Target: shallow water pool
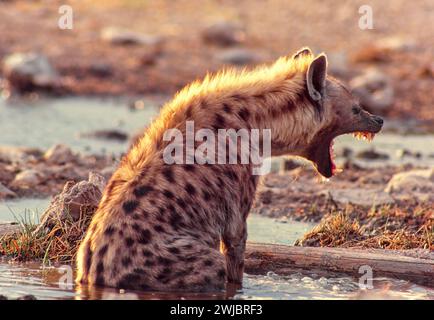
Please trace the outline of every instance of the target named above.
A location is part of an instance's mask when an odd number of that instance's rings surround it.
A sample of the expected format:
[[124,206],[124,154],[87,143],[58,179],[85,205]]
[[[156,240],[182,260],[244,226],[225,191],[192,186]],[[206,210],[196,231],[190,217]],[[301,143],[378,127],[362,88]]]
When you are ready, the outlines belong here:
[[0,100],[0,145],[22,146],[40,148],[44,150],[55,144],[61,143],[67,145],[76,151],[88,153],[105,153],[109,152],[118,153],[126,151],[128,144],[115,141],[103,140],[82,137],[82,135],[93,131],[114,129],[133,135],[145,127],[158,112],[154,104],[148,102],[143,109],[133,110],[127,107],[127,101],[122,99],[80,98],[74,97],[73,98],[51,99],[42,99],[34,103],[24,102],[26,101],[10,104]]
[[[305,274],[295,273],[289,276],[281,276],[271,272],[264,275],[245,275],[243,289],[235,292],[208,295],[200,294],[189,294],[138,292],[126,291],[121,292],[111,289],[94,289],[90,291],[82,291],[80,287],[72,286],[73,270],[70,265],[45,267],[38,263],[9,263],[4,260],[0,265],[0,295],[4,295],[11,299],[30,294],[39,299],[184,299],[220,299],[224,298],[239,299],[402,299],[434,299],[434,290],[405,281],[385,278],[374,279],[372,289],[360,289],[357,280],[351,277],[338,277],[330,274],[327,278],[314,274]],[[292,245],[296,240],[313,227],[311,223],[290,221],[283,223],[270,218],[255,215],[251,215],[248,220],[249,241],[256,242]],[[45,207],[49,199],[27,200],[13,204],[16,216],[20,218],[26,209],[35,212],[32,217],[37,221],[38,215],[35,209]],[[0,207],[0,214],[5,215],[4,207]]]
[[310,275],[305,275],[297,273],[287,276],[281,276],[271,272],[266,275],[245,275],[243,289],[232,293],[208,294],[162,293],[121,291],[111,289],[94,289],[90,291],[82,291],[80,287],[75,286],[65,281],[69,266],[43,267],[38,264],[14,264],[0,263],[0,295],[4,295],[11,299],[30,294],[39,299],[124,299],[130,300],[143,299],[244,299],[303,300],[324,299],[434,299],[434,289],[413,284],[407,281],[384,278],[373,278],[373,287],[369,289],[361,289],[356,279],[349,277],[320,277],[314,274]]

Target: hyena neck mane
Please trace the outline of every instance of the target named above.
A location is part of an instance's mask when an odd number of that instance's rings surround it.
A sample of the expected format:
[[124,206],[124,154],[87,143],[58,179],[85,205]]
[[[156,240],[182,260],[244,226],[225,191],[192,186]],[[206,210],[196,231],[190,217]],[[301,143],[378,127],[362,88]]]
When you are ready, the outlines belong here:
[[141,138],[131,150],[127,158],[128,164],[132,169],[140,169],[154,158],[156,154],[160,155],[169,142],[163,139],[164,134],[167,130],[175,128],[185,133],[186,121],[193,121],[195,130],[207,128],[217,131],[219,129],[271,129],[271,155],[276,155],[296,153],[297,149],[311,139],[315,132],[312,127],[314,123],[318,121],[318,116],[306,91],[306,70],[313,59],[313,55],[307,54],[300,57],[283,57],[279,59],[271,66],[262,66],[250,71],[225,70],[214,75],[208,75],[201,81],[194,82],[183,89],[169,102],[163,107],[160,114],[149,127]]

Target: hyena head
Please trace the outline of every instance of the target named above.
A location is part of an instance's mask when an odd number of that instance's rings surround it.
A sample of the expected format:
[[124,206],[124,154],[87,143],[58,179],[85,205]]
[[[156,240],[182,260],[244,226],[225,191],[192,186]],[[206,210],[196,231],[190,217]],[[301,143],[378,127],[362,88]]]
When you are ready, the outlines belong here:
[[[350,92],[347,88],[334,78],[327,76],[327,60],[326,55],[322,54],[312,60],[306,71],[305,86],[305,94],[316,114],[315,121],[311,122],[312,127],[308,129],[314,132],[306,146],[302,148],[299,155],[313,162],[314,166],[321,175],[328,178],[334,174],[336,167],[333,160],[333,139],[340,135],[345,134],[352,133],[358,138],[364,138],[370,140],[381,130],[383,123],[382,118],[371,114],[361,108],[357,100]],[[309,49],[304,49],[294,56],[296,60],[299,55],[312,55]]]

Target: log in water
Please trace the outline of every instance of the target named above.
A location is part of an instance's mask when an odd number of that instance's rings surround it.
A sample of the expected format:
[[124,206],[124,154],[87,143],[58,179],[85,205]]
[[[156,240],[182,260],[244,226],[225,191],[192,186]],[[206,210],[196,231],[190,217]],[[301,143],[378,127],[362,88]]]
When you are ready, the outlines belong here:
[[434,286],[434,259],[407,256],[400,251],[372,249],[337,248],[313,247],[300,247],[270,244],[248,243],[246,252],[245,267],[247,273],[256,274],[263,274],[269,271],[282,275],[294,273],[296,269],[314,272],[324,273],[324,271],[350,274],[359,277],[366,273],[366,268],[359,269],[362,265],[372,268],[373,277],[385,276],[395,278],[413,281],[413,282],[430,286]]

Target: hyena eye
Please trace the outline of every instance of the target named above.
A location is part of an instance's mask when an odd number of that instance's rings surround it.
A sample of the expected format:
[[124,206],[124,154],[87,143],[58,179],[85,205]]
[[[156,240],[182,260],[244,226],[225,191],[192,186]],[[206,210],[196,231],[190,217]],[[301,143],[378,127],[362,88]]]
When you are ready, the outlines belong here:
[[352,112],[356,115],[360,114],[361,112],[361,108],[358,106],[353,106],[352,108]]

